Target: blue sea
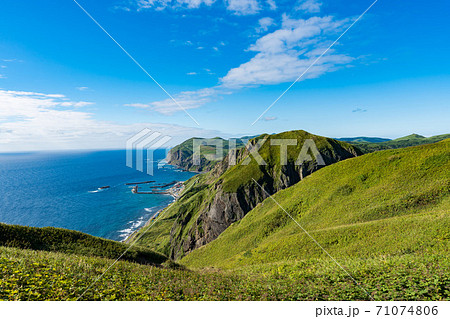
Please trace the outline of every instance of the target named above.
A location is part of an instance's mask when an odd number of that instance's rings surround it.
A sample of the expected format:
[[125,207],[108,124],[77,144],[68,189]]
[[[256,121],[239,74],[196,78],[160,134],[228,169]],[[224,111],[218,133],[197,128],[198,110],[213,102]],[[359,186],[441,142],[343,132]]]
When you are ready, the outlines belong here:
[[[156,184],[174,181],[185,181],[195,174],[186,172],[169,165],[158,165],[156,161],[165,158],[164,150],[157,150],[154,155],[153,177],[125,165],[125,151],[87,151],[65,152],[36,152],[30,153],[0,154],[0,222],[11,224],[42,227],[47,226],[60,227],[84,232],[92,235],[115,240],[122,240],[143,225],[160,209],[171,203],[173,199],[170,195],[152,194],[133,194],[130,187],[124,183],[154,180]],[[147,190],[153,183],[139,186],[140,191]],[[108,189],[98,190],[101,186],[112,186]]]

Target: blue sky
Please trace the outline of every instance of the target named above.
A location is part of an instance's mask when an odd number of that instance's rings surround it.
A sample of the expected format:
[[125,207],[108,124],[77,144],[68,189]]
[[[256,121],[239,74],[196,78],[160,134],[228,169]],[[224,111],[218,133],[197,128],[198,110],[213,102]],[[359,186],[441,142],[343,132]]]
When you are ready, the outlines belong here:
[[173,136],[172,144],[192,136],[236,136],[304,129],[316,134],[334,137],[353,136],[376,136],[393,138],[413,133],[428,135],[449,133],[450,102],[449,21],[450,3],[446,1],[379,1],[256,123],[251,125],[260,115],[333,41],[337,39],[373,1],[315,0],[284,1],[280,0],[82,0],[78,1],[186,110],[197,121],[199,126],[183,111],[71,0],[49,1],[25,1],[3,0],[0,6],[0,151],[85,148],[124,148],[126,139],[145,127]]

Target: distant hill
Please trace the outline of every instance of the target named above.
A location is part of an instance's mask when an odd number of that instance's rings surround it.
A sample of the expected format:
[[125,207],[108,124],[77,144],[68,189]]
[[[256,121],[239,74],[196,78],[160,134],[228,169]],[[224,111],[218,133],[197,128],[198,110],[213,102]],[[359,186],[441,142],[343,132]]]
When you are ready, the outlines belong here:
[[348,138],[337,138],[337,140],[348,142],[359,143],[378,143],[390,141],[391,139],[375,137],[350,137]]
[[[210,144],[215,141],[219,140],[222,142],[223,148],[222,155],[225,156],[229,153],[229,141],[219,137],[209,139],[201,138],[191,138],[172,148],[169,152],[167,160],[170,165],[174,165],[188,171],[197,171],[199,172],[211,170],[218,161],[207,160],[204,155],[212,155],[216,154],[216,148]],[[193,159],[194,147],[194,139],[206,144],[200,146],[200,165],[194,165]],[[246,136],[240,139],[236,139],[236,147],[240,148],[245,146]]]
[[182,259],[181,263],[190,267],[206,267],[237,268],[257,264],[262,270],[265,263],[276,263],[319,258],[327,259],[323,252],[280,207],[281,206],[333,256],[341,260],[348,258],[372,258],[376,256],[415,256],[415,265],[420,265],[422,256],[437,253],[449,264],[448,254],[450,235],[450,138],[437,143],[395,150],[381,151],[335,163],[320,170],[296,184],[273,195],[274,200],[268,198],[254,208],[241,220],[234,223],[215,240],[207,245],[192,252]]
[[[403,137],[398,138],[393,141],[407,141],[422,140],[427,138],[423,136],[418,134],[410,134],[410,135]],[[439,135],[442,136],[446,136],[444,135]]]
[[359,148],[365,153],[388,149],[395,149],[407,147],[427,144],[434,143],[441,141],[445,139],[450,138],[450,134],[446,134],[429,137],[427,138],[423,136],[416,134],[412,134],[410,135],[392,140],[382,142],[366,141],[357,141],[359,140],[350,141],[348,142],[355,145]]

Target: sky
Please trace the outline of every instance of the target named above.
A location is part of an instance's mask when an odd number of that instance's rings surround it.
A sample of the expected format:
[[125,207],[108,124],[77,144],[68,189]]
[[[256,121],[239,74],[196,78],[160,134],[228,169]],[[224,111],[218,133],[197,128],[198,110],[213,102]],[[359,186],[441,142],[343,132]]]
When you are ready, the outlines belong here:
[[449,1],[423,1],[346,0],[76,0],[40,0],[2,0],[0,6],[0,152],[42,150],[125,148],[127,140],[145,128],[172,137],[168,143],[174,145],[190,137],[234,137],[301,129],[320,135],[332,137],[373,136],[394,138],[415,133],[427,136],[450,133],[450,42]]

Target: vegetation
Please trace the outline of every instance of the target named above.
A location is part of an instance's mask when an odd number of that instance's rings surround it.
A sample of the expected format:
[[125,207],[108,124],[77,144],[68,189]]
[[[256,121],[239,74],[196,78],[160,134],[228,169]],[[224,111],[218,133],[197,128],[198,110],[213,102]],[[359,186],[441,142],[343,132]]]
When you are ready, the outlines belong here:
[[233,224],[214,241],[186,256],[181,262],[190,267],[210,267],[233,268],[251,264],[269,263],[310,258],[328,258],[322,251],[275,202],[276,201],[332,255],[338,258],[370,258],[378,256],[398,256],[417,253],[448,253],[450,233],[450,139],[438,143],[404,149],[378,152],[339,162],[321,169],[299,183],[277,193],[260,204],[241,220]]
[[137,246],[129,248],[129,245],[88,235],[80,232],[51,227],[39,228],[4,224],[0,223],[0,245],[2,246],[36,250],[49,251],[86,256],[92,256],[116,259],[126,250],[129,250],[123,255],[122,259],[134,262],[146,264],[160,264],[166,262],[168,258],[159,253],[156,253],[146,248]]
[[[88,257],[41,251],[23,250],[12,248],[0,247],[0,300],[76,300],[84,293],[81,300],[368,300],[369,296],[332,262],[328,260],[309,260],[286,263],[267,264],[228,271],[212,269],[200,271],[190,271],[141,265],[120,260],[103,275],[90,289],[85,291],[114,261],[96,257]],[[444,258],[430,255],[422,256],[419,264],[417,257],[408,256],[384,257],[367,260],[362,259],[342,260],[342,264],[375,300],[444,300],[450,298],[449,288],[448,256]]]
[[[264,134],[250,141],[254,144],[263,139],[267,139],[258,152],[268,165],[259,165],[253,157],[249,156],[248,151],[244,150],[237,153],[237,165],[228,167],[228,158],[219,164],[210,172],[192,177],[186,184],[186,190],[178,200],[163,211],[158,225],[141,229],[136,235],[139,244],[177,259],[184,255],[185,247],[191,245],[190,241],[200,241],[206,238],[215,238],[211,233],[211,227],[203,222],[208,211],[212,210],[216,202],[224,202],[226,206],[230,207],[234,205],[234,211],[230,213],[235,215],[230,218],[240,219],[255,205],[266,197],[259,187],[254,183],[253,179],[268,187],[269,194],[287,187],[319,168],[314,158],[302,167],[294,164],[300,153],[306,139],[312,139],[326,164],[331,164],[340,160],[361,154],[359,150],[350,144],[332,139],[311,134],[305,131],[291,131],[278,134],[270,135]],[[297,144],[287,148],[287,158],[288,166],[281,165],[280,148],[271,146],[272,139],[295,139]],[[230,197],[235,192],[240,199],[240,203],[230,203]],[[251,159],[248,164],[244,164],[245,159]],[[224,220],[222,224],[229,222]]]
[[353,143],[378,143],[390,141],[392,139],[373,137],[356,137],[352,138],[338,138],[338,140]]
[[[158,220],[133,247],[73,231],[53,228],[37,228],[0,224],[0,300],[92,300],[369,300],[450,300],[450,138],[441,142],[402,149],[386,150],[340,161],[319,170],[291,186],[275,193],[272,198],[263,199],[241,219],[233,223],[214,241],[189,253],[176,264],[165,257],[170,251],[171,238],[177,240],[191,236],[190,229],[199,228],[196,217],[200,211],[210,204],[220,188],[235,192],[250,184],[249,176],[258,180],[266,187],[275,189],[283,168],[277,166],[279,152],[261,148],[260,153],[269,165],[262,170],[252,163],[244,168],[234,167],[198,175],[187,181],[181,198],[166,209]],[[336,156],[355,149],[343,142],[317,137],[315,141],[324,156]],[[309,132],[284,132],[283,137],[302,135],[307,138]],[[129,248],[128,252],[110,268],[117,258]],[[247,156],[243,152],[239,158],[239,164]],[[338,265],[316,243],[335,258]],[[288,156],[291,160],[297,153],[293,151]],[[277,177],[269,184],[268,176]],[[358,286],[348,274],[358,281]],[[309,237],[299,226],[308,231]],[[149,247],[160,251],[155,253]]]
[[439,142],[445,139],[450,138],[450,134],[438,135],[427,138],[423,136],[416,134],[412,134],[407,136],[392,140],[384,141],[377,141],[376,139],[368,138],[357,138],[352,140],[344,139],[340,140],[346,140],[361,149],[364,153],[368,153],[381,150],[403,148],[407,147],[427,144]]

